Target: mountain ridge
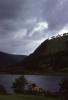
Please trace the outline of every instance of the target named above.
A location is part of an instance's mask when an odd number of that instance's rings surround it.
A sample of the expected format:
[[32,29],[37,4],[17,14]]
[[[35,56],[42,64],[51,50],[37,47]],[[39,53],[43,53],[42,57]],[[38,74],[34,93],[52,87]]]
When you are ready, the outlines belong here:
[[46,40],[42,43],[41,44],[34,52],[27,57],[20,63],[17,65],[16,66],[22,69],[24,66],[24,69],[32,71],[36,71],[38,72],[39,70],[40,74],[42,72],[54,72],[52,71],[56,72],[59,71],[63,72],[67,72],[68,66],[68,33],[64,33],[66,34],[63,34],[63,36],[58,36],[55,38],[53,37],[52,39],[48,39]]
[[13,65],[8,66],[3,70],[2,71],[6,73],[17,74],[36,74],[55,73],[61,72],[62,73],[68,73],[68,33],[64,33],[66,34],[63,34],[63,36],[59,36],[59,35],[55,37],[52,37],[52,39],[48,39],[41,43],[40,47],[39,45],[38,47],[33,53],[26,57],[22,60],[21,61],[16,63]]

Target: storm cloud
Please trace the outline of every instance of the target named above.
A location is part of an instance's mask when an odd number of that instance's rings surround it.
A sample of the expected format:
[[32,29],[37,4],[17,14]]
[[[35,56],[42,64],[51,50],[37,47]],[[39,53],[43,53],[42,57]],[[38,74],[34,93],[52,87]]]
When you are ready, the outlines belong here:
[[37,47],[42,42],[47,38],[48,38],[54,35],[61,34],[64,32],[68,32],[68,0],[0,0],[0,51],[1,51],[14,54],[25,54],[27,55],[33,52]]

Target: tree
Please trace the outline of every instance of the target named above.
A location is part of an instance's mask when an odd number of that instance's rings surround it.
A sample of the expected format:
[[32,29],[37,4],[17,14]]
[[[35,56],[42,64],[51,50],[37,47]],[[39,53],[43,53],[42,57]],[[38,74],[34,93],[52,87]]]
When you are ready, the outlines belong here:
[[4,86],[0,84],[0,94],[7,94],[7,92]]
[[45,91],[34,83],[32,85],[32,93],[36,95],[44,95],[44,93]]
[[28,84],[27,89],[28,87],[28,94],[32,94],[32,81],[29,81]]
[[63,95],[64,99],[65,100],[67,100],[68,96],[68,79],[63,79],[65,80],[61,80],[60,84],[59,82],[60,89],[60,93]]
[[39,94],[39,88],[35,83],[29,82],[28,85],[28,92],[29,94],[33,94],[34,95]]
[[24,93],[25,91],[25,86],[27,83],[27,81],[24,76],[25,75],[21,76],[15,80],[15,82],[13,84],[12,88],[13,88],[15,93]]

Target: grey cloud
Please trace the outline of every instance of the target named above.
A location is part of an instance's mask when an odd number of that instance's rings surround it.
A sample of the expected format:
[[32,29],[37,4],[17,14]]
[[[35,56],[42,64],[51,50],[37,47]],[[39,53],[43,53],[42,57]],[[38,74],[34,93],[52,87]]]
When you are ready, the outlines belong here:
[[21,8],[23,2],[24,4],[25,2],[25,0],[0,0],[0,19],[7,19],[12,18],[10,19],[15,18],[17,18],[15,17],[19,15],[18,14]]
[[[45,7],[44,8],[43,15],[48,22],[49,24],[49,29],[52,30],[57,29],[55,30],[60,29],[64,26],[64,25],[68,23],[68,16],[67,18],[68,14],[68,10],[67,12],[68,6],[68,1],[66,0],[51,0],[51,2],[46,3]],[[61,2],[63,2],[63,5],[61,5]],[[47,8],[46,6],[47,4]],[[48,1],[49,1],[50,0],[48,0]],[[58,1],[58,2],[57,3],[57,1]],[[48,9],[48,10],[47,11],[47,9]]]
[[[68,0],[0,0],[0,51],[2,51],[10,53],[24,54],[28,54],[34,51],[39,44],[45,39],[50,36],[55,35],[63,28],[68,24],[68,10],[67,12],[68,6]],[[34,29],[36,28],[36,24],[40,23],[38,22],[47,22],[48,24],[48,28],[43,31],[35,31],[29,38],[29,36]]]

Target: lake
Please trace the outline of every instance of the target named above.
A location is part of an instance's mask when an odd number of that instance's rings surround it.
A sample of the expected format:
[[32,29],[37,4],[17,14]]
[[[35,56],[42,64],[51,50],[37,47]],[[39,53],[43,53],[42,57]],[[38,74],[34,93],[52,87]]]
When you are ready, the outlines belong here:
[[[55,92],[59,90],[59,83],[62,79],[67,78],[68,78],[68,76],[66,75],[56,75],[58,76],[54,75],[56,76],[52,75],[54,76],[48,75],[24,75],[27,80],[37,84],[37,85],[47,91],[50,91]],[[12,87],[12,84],[16,78],[17,78],[21,75],[0,75],[0,84],[2,84],[6,89],[8,93],[13,93],[13,91],[11,87]]]

